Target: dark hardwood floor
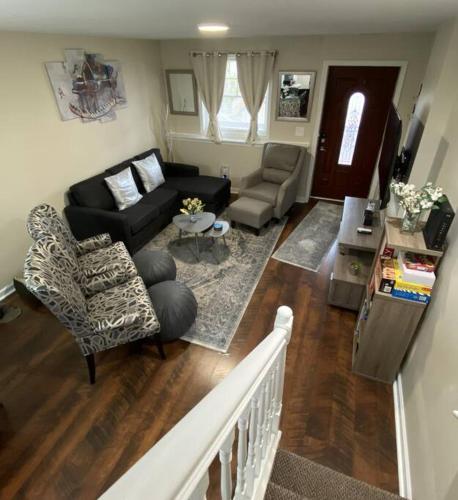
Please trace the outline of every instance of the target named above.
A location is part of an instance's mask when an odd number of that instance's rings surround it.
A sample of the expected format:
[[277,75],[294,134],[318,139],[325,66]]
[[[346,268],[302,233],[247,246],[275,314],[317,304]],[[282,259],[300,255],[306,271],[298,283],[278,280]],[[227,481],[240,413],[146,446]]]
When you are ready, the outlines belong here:
[[[351,370],[352,337],[356,314],[326,304],[327,286],[335,248],[332,249],[317,274],[270,259],[226,356],[182,341],[166,346],[167,360],[161,362],[154,347],[145,346],[141,350],[125,346],[97,355],[97,383],[93,386],[88,385],[86,364],[72,338],[46,310],[32,310],[14,294],[7,301],[23,308],[22,316],[12,323],[0,326],[1,343],[0,362],[0,498],[95,499],[133,464],[271,331],[276,309],[281,304],[292,306],[295,316],[293,334],[288,351],[282,426],[282,447],[349,475],[393,492],[397,492],[397,473],[392,387],[352,375]],[[315,203],[296,205],[280,240],[284,240]]]

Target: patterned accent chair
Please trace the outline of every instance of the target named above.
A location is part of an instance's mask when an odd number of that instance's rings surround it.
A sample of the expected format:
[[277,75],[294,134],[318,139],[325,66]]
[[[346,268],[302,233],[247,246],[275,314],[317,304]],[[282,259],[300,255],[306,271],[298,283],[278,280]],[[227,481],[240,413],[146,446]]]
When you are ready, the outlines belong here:
[[95,383],[95,353],[123,344],[142,339],[151,339],[157,345],[161,358],[165,359],[162,343],[159,336],[160,326],[149,296],[142,279],[138,277],[87,298],[74,277],[74,261],[62,249],[61,243],[53,236],[44,236],[34,243],[27,254],[24,271],[25,282],[27,287],[63,324],[73,335],[88,365],[90,384]]
[[75,252],[78,257],[82,256],[88,253],[104,248],[109,247],[112,243],[111,236],[107,233],[101,234],[79,241],[75,238],[68,227],[58,213],[54,207],[43,203],[33,208],[29,214],[27,221],[27,230],[32,239],[36,241],[46,234],[53,233],[51,234],[59,233],[65,241]]
[[27,229],[31,237],[36,241],[42,238],[55,236],[64,247],[68,257],[74,259],[74,276],[86,297],[120,284],[137,276],[137,270],[123,242],[112,243],[109,234],[102,234],[80,241],[76,240],[67,226],[54,208],[46,204],[41,204],[32,209],[27,220]]
[[280,219],[291,207],[295,201],[297,193],[301,171],[303,167],[306,152],[305,148],[300,146],[277,143],[266,143],[263,148],[261,167],[251,174],[243,178],[240,185],[239,198],[245,197],[261,201],[270,204],[273,208],[273,214],[276,219]]

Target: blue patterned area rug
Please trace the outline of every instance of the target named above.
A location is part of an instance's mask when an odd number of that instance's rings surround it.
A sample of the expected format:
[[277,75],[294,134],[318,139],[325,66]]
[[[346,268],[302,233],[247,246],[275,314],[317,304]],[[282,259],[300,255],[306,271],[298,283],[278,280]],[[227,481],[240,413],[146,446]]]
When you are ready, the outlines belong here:
[[[260,236],[256,236],[253,230],[239,226],[230,230],[226,236],[227,248],[223,243],[222,238],[218,238],[215,249],[210,239],[204,236],[199,237],[200,261],[197,260],[194,236],[183,236],[182,240],[178,240],[178,230],[172,223],[168,226],[149,243],[146,248],[166,250],[174,257],[177,267],[177,279],[183,282],[192,289],[198,302],[198,315],[194,325],[181,339],[224,353],[227,351],[257,284],[286,222],[285,218],[279,223],[271,222],[268,228],[262,228]],[[228,220],[223,213],[217,220]]]
[[302,268],[308,270],[316,272],[319,268],[323,259],[328,252],[337,236],[339,229],[343,208],[342,205],[340,205],[319,201],[275,252],[272,257],[280,261],[288,263]]

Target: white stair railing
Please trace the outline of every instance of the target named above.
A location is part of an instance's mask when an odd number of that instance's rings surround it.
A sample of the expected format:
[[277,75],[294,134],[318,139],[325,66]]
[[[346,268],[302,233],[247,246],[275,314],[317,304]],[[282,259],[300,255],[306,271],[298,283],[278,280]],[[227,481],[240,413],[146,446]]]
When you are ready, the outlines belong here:
[[[101,500],[142,499],[167,500],[204,500],[209,486],[209,467],[215,457],[219,456],[221,478],[220,495],[223,500],[256,500],[264,497],[281,434],[279,427],[281,413],[286,353],[292,330],[293,314],[288,306],[278,308],[273,331],[219,384],[115,483],[102,495]],[[236,465],[236,478],[233,482],[231,465],[233,442],[237,442]]]

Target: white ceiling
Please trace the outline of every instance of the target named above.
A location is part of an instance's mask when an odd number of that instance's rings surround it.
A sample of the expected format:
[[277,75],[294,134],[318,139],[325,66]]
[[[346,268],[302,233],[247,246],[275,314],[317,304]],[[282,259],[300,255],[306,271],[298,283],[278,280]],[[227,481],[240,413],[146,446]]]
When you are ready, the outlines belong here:
[[197,24],[205,22],[223,22],[231,26],[227,36],[236,37],[267,35],[288,35],[338,33],[373,33],[415,31],[431,31],[450,16],[458,14],[458,0],[152,0],[0,0],[0,30],[9,30],[75,34],[108,35],[128,37],[161,39],[198,37]]

